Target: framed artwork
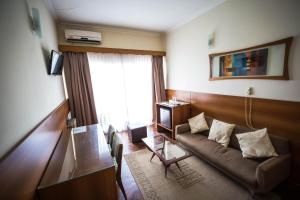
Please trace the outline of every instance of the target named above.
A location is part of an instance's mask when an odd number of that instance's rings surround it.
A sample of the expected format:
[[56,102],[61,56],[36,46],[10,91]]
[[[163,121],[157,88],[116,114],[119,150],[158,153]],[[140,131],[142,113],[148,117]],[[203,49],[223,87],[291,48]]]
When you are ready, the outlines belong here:
[[288,72],[288,57],[290,48],[292,41],[292,37],[281,40],[243,49],[227,52],[211,54],[209,55],[210,63],[210,75],[209,80],[236,79],[274,79],[287,80],[289,79]]

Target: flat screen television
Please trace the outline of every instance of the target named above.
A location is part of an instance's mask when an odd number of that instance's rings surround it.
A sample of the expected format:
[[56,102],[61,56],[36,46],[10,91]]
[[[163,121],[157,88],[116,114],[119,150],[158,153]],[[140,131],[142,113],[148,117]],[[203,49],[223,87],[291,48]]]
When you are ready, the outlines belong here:
[[60,75],[62,74],[63,60],[63,55],[60,53],[54,50],[52,50],[51,53],[50,58],[50,62],[48,70],[48,74],[51,75]]

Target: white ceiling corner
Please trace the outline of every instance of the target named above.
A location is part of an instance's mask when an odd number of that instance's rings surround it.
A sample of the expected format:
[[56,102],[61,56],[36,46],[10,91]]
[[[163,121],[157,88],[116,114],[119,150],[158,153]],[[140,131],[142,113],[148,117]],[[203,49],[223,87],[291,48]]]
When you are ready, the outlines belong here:
[[43,0],[45,3],[52,16],[55,18],[53,19],[58,19],[58,16],[56,15],[56,11],[53,5],[53,4],[52,0]]
[[205,13],[209,10],[224,2],[226,0],[44,0],[48,8],[59,21],[64,22],[86,24],[105,25],[123,27],[147,30],[162,32],[166,32],[174,29]]

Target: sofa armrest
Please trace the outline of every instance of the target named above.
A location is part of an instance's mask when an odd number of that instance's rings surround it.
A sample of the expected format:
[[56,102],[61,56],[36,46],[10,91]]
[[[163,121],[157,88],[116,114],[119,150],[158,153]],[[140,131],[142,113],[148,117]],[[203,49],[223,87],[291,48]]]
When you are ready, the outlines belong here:
[[188,123],[184,123],[186,124],[177,125],[175,128],[175,135],[180,134],[187,132],[191,131],[190,130],[190,127]]
[[291,157],[290,154],[284,154],[286,155],[281,155],[277,157],[273,157],[259,164],[259,165],[256,170],[256,175],[259,188],[259,192],[264,193],[271,191],[272,189],[289,176],[290,170]]

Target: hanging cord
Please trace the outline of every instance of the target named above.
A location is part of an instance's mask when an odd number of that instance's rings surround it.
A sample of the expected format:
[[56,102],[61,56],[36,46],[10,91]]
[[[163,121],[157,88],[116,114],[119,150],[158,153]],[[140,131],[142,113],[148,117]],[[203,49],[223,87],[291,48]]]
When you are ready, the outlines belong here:
[[[247,95],[245,99],[245,119],[246,125],[250,128],[254,130],[258,130],[255,128],[254,127],[252,121],[252,97],[248,95]],[[249,100],[249,106],[248,103],[248,98]],[[249,107],[249,111],[248,113],[248,109]]]
[[247,112],[247,97],[245,97],[244,111],[244,116],[245,114],[244,118],[245,116],[245,122],[248,128],[249,126]]
[[252,129],[257,130],[256,127],[255,129],[252,123],[253,122],[252,119],[252,105],[253,105],[252,101],[252,97],[249,97],[250,99],[249,98],[250,102],[250,106],[249,110],[250,108],[249,113],[249,121]]
[[245,99],[245,113],[244,111],[245,115],[245,122],[248,128],[249,127],[250,128],[251,127],[248,121],[248,96],[246,96]]

